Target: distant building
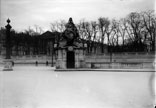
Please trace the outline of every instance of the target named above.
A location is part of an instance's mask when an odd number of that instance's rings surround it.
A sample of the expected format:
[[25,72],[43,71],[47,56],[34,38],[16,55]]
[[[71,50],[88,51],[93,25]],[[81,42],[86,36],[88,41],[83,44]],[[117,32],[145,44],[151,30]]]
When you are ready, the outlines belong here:
[[[17,39],[12,39],[12,44],[11,55],[14,56],[32,55],[51,55],[52,53],[52,48],[55,42],[56,41],[58,40],[60,33],[56,32],[52,32],[48,31],[40,35],[36,36],[31,36],[31,38],[29,40],[21,41],[21,37],[23,37],[19,35],[18,37],[16,36]],[[1,33],[0,40],[0,55],[4,56],[5,54],[5,34]],[[28,41],[27,45],[26,43],[25,45],[25,41]],[[17,41],[19,41],[18,45],[17,46]]]
[[[53,32],[47,31],[40,35],[32,36],[31,36],[28,34],[23,33],[19,33],[11,35],[12,39],[12,42],[11,55],[14,56],[36,55],[40,55],[51,56],[52,54],[53,48],[54,43],[58,43],[60,41],[62,34],[62,33],[57,32]],[[101,52],[101,44],[97,42],[89,42],[83,39],[81,40],[87,43],[87,53],[90,54],[100,54]],[[0,38],[0,54],[1,56],[5,56],[5,32],[2,32]],[[103,49],[104,53],[108,53],[108,47],[105,43],[103,46]],[[90,44],[93,43],[94,43],[94,45]]]
[[54,48],[52,48],[57,38],[59,37],[60,33],[56,32],[52,32],[48,31],[44,33],[38,37],[39,39],[39,47],[38,45],[39,49],[39,54],[50,55],[52,54],[52,49]]
[[0,55],[5,55],[5,35],[2,33],[0,33]]

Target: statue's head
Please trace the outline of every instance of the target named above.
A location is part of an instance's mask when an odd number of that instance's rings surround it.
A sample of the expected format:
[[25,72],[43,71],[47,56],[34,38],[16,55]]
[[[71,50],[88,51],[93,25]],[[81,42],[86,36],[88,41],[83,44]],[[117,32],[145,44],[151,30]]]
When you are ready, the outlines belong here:
[[69,19],[69,23],[73,23],[73,21],[71,17]]

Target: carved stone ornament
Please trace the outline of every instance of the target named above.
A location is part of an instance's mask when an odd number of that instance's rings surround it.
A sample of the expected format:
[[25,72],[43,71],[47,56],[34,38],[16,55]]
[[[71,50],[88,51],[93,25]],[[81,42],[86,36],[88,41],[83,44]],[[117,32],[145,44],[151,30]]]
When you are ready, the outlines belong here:
[[66,30],[65,33],[65,37],[69,40],[70,40],[74,39],[75,35],[75,33],[74,32],[70,30]]
[[73,47],[71,46],[69,46],[68,49],[68,51],[73,51]]

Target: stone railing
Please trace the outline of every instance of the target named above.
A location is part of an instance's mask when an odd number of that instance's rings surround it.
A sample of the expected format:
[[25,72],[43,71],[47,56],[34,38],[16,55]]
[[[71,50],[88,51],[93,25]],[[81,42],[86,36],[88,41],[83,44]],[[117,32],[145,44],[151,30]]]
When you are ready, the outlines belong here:
[[[35,64],[37,60],[38,64],[46,64],[47,60],[50,65],[52,61],[52,57],[51,56],[39,55],[28,55],[26,56],[13,56],[11,57],[15,64]],[[0,64],[3,64],[3,62],[5,58],[4,56],[0,56]],[[55,55],[53,58],[53,62],[55,63]]]
[[[121,53],[115,53],[111,55],[110,54],[90,55],[86,55],[85,59],[86,63],[86,66],[90,68],[154,68],[153,64],[155,59],[155,57],[154,53]],[[38,63],[39,64],[46,64],[46,62],[47,60],[50,65],[52,61],[52,57],[51,56],[41,55],[29,55],[27,56],[12,56],[13,61],[14,59],[15,64],[35,64],[36,60]],[[5,58],[4,56],[0,56],[0,64],[2,64]],[[55,65],[55,55],[53,58],[53,62]]]
[[155,63],[156,62],[86,62],[86,67],[91,68],[106,68],[121,69],[127,68],[132,69],[154,69]]

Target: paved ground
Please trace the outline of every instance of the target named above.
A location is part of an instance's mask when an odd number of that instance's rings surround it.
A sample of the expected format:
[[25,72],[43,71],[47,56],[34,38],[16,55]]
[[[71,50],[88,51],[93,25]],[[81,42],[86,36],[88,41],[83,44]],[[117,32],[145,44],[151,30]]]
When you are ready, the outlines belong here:
[[14,71],[7,72],[2,71],[3,66],[0,66],[0,108],[153,108],[154,100],[154,86],[155,88],[154,81],[154,72],[102,72],[97,71],[93,72],[85,71],[77,72],[79,71],[61,72],[55,72],[53,67],[48,67],[39,65],[38,67],[30,65],[21,65],[13,67]]

